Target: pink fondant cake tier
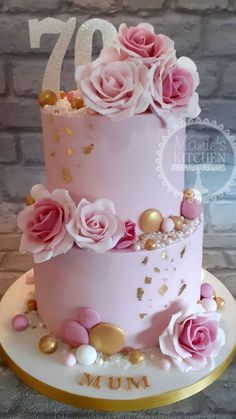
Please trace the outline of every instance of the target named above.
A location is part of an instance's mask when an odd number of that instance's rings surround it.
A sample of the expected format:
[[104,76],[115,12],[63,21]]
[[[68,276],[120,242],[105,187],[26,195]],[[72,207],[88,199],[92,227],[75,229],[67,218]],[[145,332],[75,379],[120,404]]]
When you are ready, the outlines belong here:
[[158,249],[150,252],[144,251],[136,252],[132,250],[120,251],[111,251],[101,254],[97,254],[91,251],[72,248],[67,254],[58,256],[46,262],[34,265],[36,294],[39,316],[48,329],[60,338],[63,322],[67,319],[76,320],[78,309],[82,307],[90,307],[97,311],[101,317],[101,321],[112,323],[122,328],[127,334],[127,346],[138,347],[149,347],[157,344],[159,336],[168,324],[172,314],[185,304],[196,303],[200,297],[201,272],[202,260],[202,222],[193,234],[167,247]]
[[[124,219],[129,218],[137,223],[141,213],[149,208],[158,208],[164,216],[175,215],[180,215],[181,192],[177,197],[164,186],[157,170],[156,153],[160,144],[168,133],[167,129],[156,115],[149,113],[141,114],[119,122],[113,122],[109,118],[99,115],[92,116],[69,112],[64,115],[51,113],[42,109],[42,118],[47,184],[48,189],[66,188],[77,203],[84,197],[92,201],[98,198],[106,198],[114,202],[118,214]],[[174,184],[176,189],[182,192],[184,188],[184,171],[173,171],[173,165],[176,153],[169,153],[164,163],[169,182]],[[179,143],[178,152],[184,154],[185,143],[184,138],[186,130],[178,131]],[[180,123],[179,117],[174,117],[173,122]]]

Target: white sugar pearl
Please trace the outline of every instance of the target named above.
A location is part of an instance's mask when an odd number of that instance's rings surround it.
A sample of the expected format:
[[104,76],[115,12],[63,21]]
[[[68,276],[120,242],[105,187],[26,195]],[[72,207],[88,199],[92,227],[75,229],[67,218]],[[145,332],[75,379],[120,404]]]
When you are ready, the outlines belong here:
[[134,247],[135,251],[140,251],[141,249],[141,244],[138,242],[134,244]]
[[167,371],[168,370],[171,368],[171,362],[167,359],[160,359],[158,362],[158,366],[162,369]]
[[84,366],[88,366],[94,364],[97,358],[97,353],[94,347],[93,347],[89,345],[81,345],[76,351],[76,358],[79,363]]
[[42,184],[38,184],[34,185],[31,189],[30,194],[35,201],[39,199],[42,192],[43,191],[46,189],[44,185]]
[[201,301],[200,300],[201,304],[205,309],[208,312],[215,312],[217,309],[217,305],[216,301],[212,298],[203,298]]
[[61,356],[61,362],[66,366],[70,367],[75,365],[76,363],[76,359],[75,355],[71,352],[63,351],[62,355]]

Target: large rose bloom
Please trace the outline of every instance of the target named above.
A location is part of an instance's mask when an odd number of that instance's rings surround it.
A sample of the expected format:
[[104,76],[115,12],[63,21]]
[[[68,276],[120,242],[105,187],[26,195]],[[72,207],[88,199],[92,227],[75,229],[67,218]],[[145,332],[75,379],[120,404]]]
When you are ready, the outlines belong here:
[[25,208],[18,216],[18,226],[23,232],[21,241],[20,250],[22,253],[29,252],[33,253],[35,263],[43,262],[50,259],[50,258],[66,252],[73,246],[74,240],[67,231],[66,226],[70,221],[76,208],[76,207],[67,190],[57,189],[51,193],[46,190],[44,190],[38,200],[32,205]]
[[142,23],[134,27],[127,27],[126,24],[122,23],[119,28],[118,35],[118,45],[121,51],[124,55],[136,58],[140,58],[148,66],[155,62],[159,62],[174,59],[175,55],[174,42],[168,37],[164,35],[160,34],[155,34],[153,26],[147,23]]
[[194,118],[198,116],[200,112],[198,95],[195,90],[199,83],[199,77],[196,66],[192,60],[186,57],[181,57],[174,63],[166,63],[161,66],[154,64],[149,71],[151,98],[151,110],[161,116],[166,115],[167,111],[172,112],[179,112],[182,116]]
[[104,252],[113,248],[124,234],[124,223],[116,214],[115,208],[113,203],[107,199],[98,199],[94,202],[90,202],[83,198],[78,205],[74,219],[67,225],[67,230],[73,237],[77,245],[82,248],[88,248],[98,252]]
[[159,338],[160,349],[163,354],[170,357],[174,363],[182,372],[186,372],[190,370],[211,369],[214,367],[214,358],[218,353],[221,347],[225,342],[225,336],[223,331],[219,326],[220,314],[215,312],[206,312],[201,304],[195,304],[173,315],[168,326],[163,332]]
[[139,60],[122,60],[122,58],[113,48],[103,49],[101,56],[96,60],[86,65],[79,66],[76,71],[76,80],[83,95],[85,105],[100,114],[105,115],[113,120],[121,120],[143,112],[147,109],[150,103],[149,85],[148,78],[148,72],[146,66]]

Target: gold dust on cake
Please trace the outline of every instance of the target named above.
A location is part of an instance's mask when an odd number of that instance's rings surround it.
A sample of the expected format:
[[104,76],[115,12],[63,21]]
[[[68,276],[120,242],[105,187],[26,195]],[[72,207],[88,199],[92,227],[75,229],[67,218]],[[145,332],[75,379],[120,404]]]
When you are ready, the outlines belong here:
[[92,152],[94,148],[94,144],[90,144],[90,145],[83,147],[83,154],[87,155],[91,153]]
[[57,128],[54,133],[54,138],[57,143],[61,142],[60,141],[60,132],[58,128]]
[[167,291],[168,290],[168,286],[165,284],[163,284],[159,289],[159,293],[160,295],[164,295]]
[[142,262],[142,264],[146,265],[148,262],[148,256],[145,256]]
[[65,130],[67,136],[72,137],[74,136],[74,132],[73,131],[70,127],[66,127]]
[[63,170],[62,168],[62,175],[65,182],[68,183],[72,181],[72,178],[68,169],[64,168]]
[[145,284],[151,284],[152,282],[152,277],[146,276],[145,279]]
[[140,319],[142,319],[146,316],[147,316],[148,313],[140,313],[139,315]]
[[184,246],[183,249],[182,248],[180,255],[182,259],[186,251],[186,246]]
[[182,295],[187,286],[187,284],[185,283],[183,284],[182,284],[178,292],[178,296],[177,294],[178,297]]
[[166,249],[164,250],[163,251],[161,255],[161,259],[166,260],[168,259],[168,253]]
[[142,299],[144,292],[142,288],[140,287],[138,288],[137,289],[137,297],[139,301],[142,301]]
[[67,154],[68,156],[72,156],[73,154],[73,149],[69,147],[67,149]]

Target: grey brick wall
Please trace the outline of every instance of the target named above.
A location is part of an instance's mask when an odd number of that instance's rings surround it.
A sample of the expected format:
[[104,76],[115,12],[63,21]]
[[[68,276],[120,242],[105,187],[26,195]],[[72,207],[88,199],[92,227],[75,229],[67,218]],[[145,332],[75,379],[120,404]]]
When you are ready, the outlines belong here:
[[[39,111],[36,97],[41,87],[42,77],[48,57],[56,39],[53,35],[42,37],[41,50],[30,50],[28,31],[28,19],[50,16],[66,19],[71,16],[77,16],[77,28],[86,19],[97,16],[108,19],[117,26],[122,22],[129,24],[136,24],[145,20],[153,24],[158,32],[162,32],[170,36],[175,40],[178,55],[188,55],[197,62],[201,80],[199,91],[201,98],[202,116],[217,120],[231,130],[232,134],[236,134],[236,120],[235,116],[236,102],[236,1],[231,0],[100,0],[0,0],[0,98],[1,102],[0,115],[0,197],[3,203],[0,209],[2,214],[7,211],[14,212],[14,208],[18,208],[32,184],[43,181],[43,163]],[[208,260],[210,260],[215,249],[236,248],[235,239],[236,226],[235,209],[236,188],[234,187],[222,200],[207,205],[205,213],[206,224],[205,243]],[[74,43],[72,39],[63,68],[62,87],[68,89],[73,88],[73,63]],[[221,255],[223,259],[234,266],[234,262],[230,252]],[[99,48],[95,42],[95,52]]]

